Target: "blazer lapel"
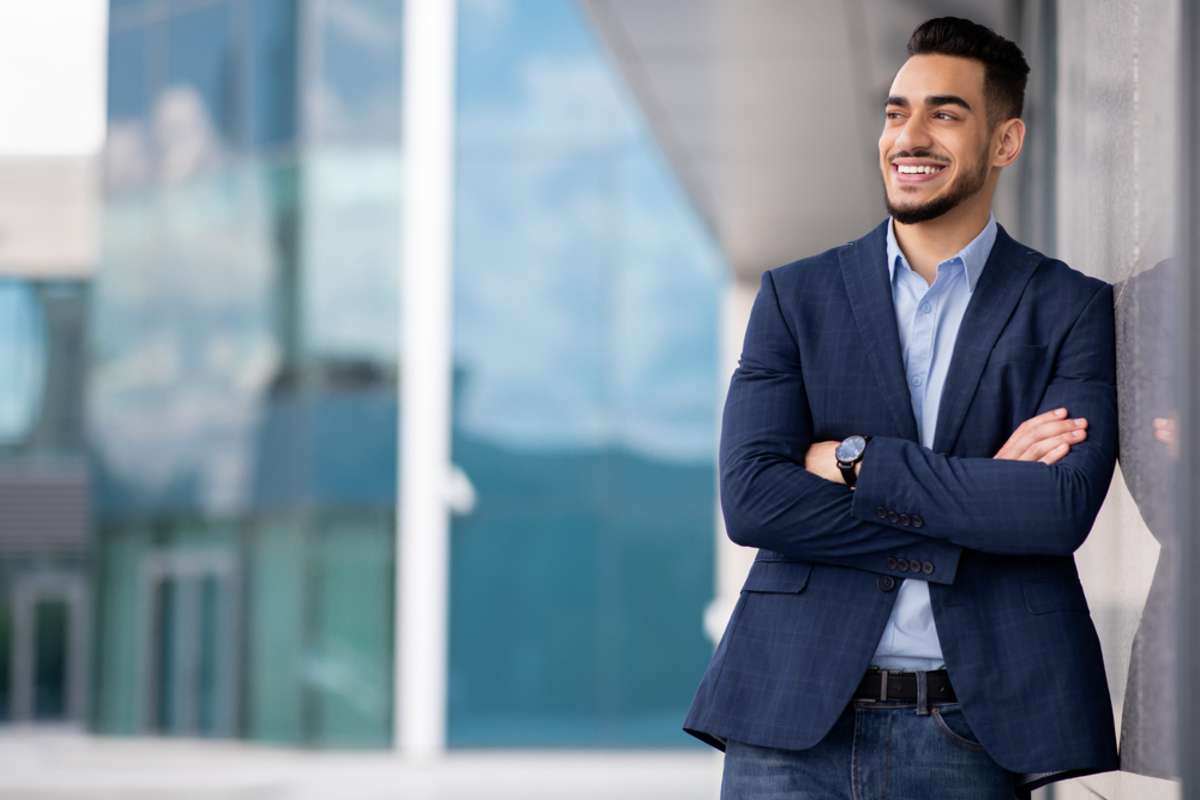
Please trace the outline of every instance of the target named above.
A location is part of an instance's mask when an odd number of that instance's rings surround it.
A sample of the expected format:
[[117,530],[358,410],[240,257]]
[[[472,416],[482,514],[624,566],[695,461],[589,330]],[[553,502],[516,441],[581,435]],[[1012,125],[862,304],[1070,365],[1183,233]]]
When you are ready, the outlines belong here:
[[872,370],[879,383],[882,397],[893,417],[900,437],[915,441],[920,440],[906,381],[897,323],[886,261],[886,235],[888,219],[882,223],[866,235],[839,250],[840,265],[855,322],[865,343]]
[[968,303],[957,337],[940,401],[933,450],[939,453],[950,453],[960,433],[969,404],[976,391],[981,374],[996,340],[1013,311],[1026,285],[1042,258],[1041,254],[1018,243],[998,224],[997,236],[984,268]]

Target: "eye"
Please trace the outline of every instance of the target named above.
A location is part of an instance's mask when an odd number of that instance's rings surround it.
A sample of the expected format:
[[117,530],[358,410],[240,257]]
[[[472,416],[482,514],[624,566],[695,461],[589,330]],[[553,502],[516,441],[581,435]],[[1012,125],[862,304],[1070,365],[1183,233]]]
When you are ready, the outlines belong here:
[[893,119],[898,118],[902,115],[900,112],[892,111],[888,111],[884,113],[886,119]]
[[940,111],[935,113],[935,117],[943,118],[952,121],[956,119],[954,115],[944,111]]

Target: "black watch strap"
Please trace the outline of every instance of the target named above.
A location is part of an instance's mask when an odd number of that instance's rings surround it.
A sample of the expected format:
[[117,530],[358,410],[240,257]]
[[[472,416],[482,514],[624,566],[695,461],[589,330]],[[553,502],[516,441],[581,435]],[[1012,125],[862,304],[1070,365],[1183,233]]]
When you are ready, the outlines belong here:
[[[847,486],[853,490],[856,486],[858,476],[854,467],[862,461],[865,454],[865,446],[857,458],[850,462],[845,462],[839,459],[837,461],[837,465]],[[867,435],[863,437],[866,443],[870,442],[871,436]]]
[[857,480],[857,475],[855,470],[855,466],[861,459],[861,458],[847,465],[844,462],[838,461],[838,467],[847,486],[854,490]]

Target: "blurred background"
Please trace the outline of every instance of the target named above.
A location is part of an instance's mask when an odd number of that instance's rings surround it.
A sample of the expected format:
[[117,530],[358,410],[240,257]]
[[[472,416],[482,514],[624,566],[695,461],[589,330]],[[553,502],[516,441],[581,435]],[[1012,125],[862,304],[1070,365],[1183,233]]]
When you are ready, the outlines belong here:
[[1183,0],[925,2],[921,0],[47,0],[0,6],[0,756],[0,797],[624,797],[716,798],[721,758],[679,728],[753,556],[722,533],[714,467],[721,406],[761,271],[857,238],[885,217],[876,151],[885,94],[915,25],[945,12],[970,17],[1019,42],[1031,64],[1025,154],[1001,183],[995,214],[1017,239],[1117,285],[1122,458],[1103,512],[1076,559],[1103,644],[1125,770],[1051,785],[1035,797],[1186,797],[1200,732],[1190,681],[1200,663],[1196,591],[1186,577],[1200,553],[1182,532],[1200,520],[1188,409],[1197,409],[1195,233],[1196,11]]

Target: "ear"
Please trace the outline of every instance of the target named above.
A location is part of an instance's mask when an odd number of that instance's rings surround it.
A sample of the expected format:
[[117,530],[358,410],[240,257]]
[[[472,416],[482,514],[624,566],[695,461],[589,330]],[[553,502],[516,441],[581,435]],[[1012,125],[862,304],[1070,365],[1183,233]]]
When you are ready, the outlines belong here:
[[993,134],[993,155],[990,166],[1001,168],[1011,165],[1018,157],[1022,149],[1026,129],[1022,119],[1014,117],[1001,122]]

